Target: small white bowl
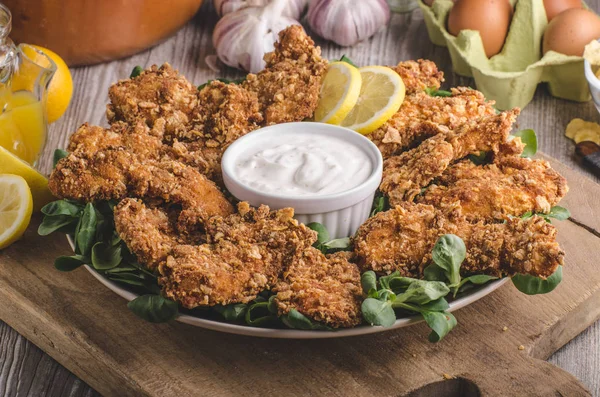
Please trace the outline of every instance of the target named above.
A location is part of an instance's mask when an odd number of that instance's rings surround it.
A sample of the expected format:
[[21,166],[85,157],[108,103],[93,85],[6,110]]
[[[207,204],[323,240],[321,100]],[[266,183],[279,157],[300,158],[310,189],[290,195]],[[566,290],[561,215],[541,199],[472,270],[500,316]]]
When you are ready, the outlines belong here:
[[600,112],[600,79],[595,75],[593,71],[590,63],[586,60],[584,60],[584,66],[585,76],[588,82],[589,88],[591,95],[598,112]]
[[[341,127],[322,123],[306,122],[297,122],[274,125],[254,131],[235,141],[224,153],[221,164],[225,186],[233,196],[240,200],[249,202],[252,206],[267,205],[272,209],[291,207],[295,209],[295,218],[303,223],[318,222],[326,227],[332,239],[352,236],[363,222],[369,217],[375,193],[382,179],[383,160],[380,151],[370,140],[355,131]],[[266,193],[248,186],[236,178],[235,165],[238,158],[251,146],[255,145],[259,141],[268,141],[270,137],[285,135],[287,131],[316,137],[321,136],[329,136],[341,139],[354,145],[365,152],[372,164],[372,172],[364,182],[359,185],[348,190],[337,193],[317,196],[304,195],[300,196]]]

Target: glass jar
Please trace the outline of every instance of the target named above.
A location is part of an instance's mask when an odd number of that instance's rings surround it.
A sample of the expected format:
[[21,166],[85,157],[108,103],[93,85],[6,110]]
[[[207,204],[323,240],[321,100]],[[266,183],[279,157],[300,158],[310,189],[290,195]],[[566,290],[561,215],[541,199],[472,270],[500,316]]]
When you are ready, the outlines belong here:
[[26,44],[15,45],[8,36],[11,29],[11,15],[9,10],[0,2],[0,145],[31,165],[35,166],[46,142],[47,133],[46,103],[48,86],[56,69],[54,62],[44,54],[35,48]]
[[388,3],[392,12],[401,13],[405,13],[410,12],[418,7],[418,3],[417,0],[387,0]]

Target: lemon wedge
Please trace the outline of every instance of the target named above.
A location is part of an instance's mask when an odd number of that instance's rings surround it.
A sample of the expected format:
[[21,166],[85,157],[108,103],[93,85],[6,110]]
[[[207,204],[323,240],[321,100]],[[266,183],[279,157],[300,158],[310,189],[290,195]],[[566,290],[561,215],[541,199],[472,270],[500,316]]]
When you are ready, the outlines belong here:
[[392,117],[399,109],[405,97],[405,86],[400,76],[390,68],[382,66],[369,66],[358,69],[362,78],[362,83],[359,98],[355,106],[341,123],[342,126],[352,129],[362,134],[368,134],[380,127]]
[[18,175],[25,179],[30,188],[34,203],[34,210],[38,211],[43,206],[54,199],[48,188],[48,183],[47,179],[28,164],[7,150],[0,146],[0,174],[13,174]]
[[361,88],[361,76],[357,68],[345,62],[333,62],[329,66],[321,88],[319,102],[314,115],[314,121],[332,124],[339,124],[350,112],[357,102]]
[[7,174],[2,174],[0,177],[0,249],[3,249],[17,240],[22,236],[30,222],[33,206],[32,194],[25,179],[17,175]]

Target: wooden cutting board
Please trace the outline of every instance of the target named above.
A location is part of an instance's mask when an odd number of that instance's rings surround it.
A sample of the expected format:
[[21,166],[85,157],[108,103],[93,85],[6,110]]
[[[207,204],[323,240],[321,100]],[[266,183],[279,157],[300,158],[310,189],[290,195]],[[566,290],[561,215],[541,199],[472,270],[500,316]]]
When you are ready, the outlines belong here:
[[53,268],[53,258],[70,252],[66,239],[59,235],[43,238],[36,236],[38,218],[21,241],[0,252],[0,318],[37,345],[105,396],[147,395],[152,396],[246,396],[267,395],[296,396],[312,395],[357,396],[449,396],[505,395],[510,396],[584,396],[590,394],[574,377],[544,360],[600,317],[600,186],[553,160],[553,166],[568,179],[571,190],[562,204],[570,209],[573,219],[556,223],[559,230],[559,241],[567,253],[562,284],[552,294],[530,297],[519,293],[510,283],[472,305],[455,312],[459,325],[439,344],[427,342],[428,329],[423,324],[373,335],[329,340],[275,340],[223,334],[174,322],[167,324],[149,324],[137,318],[126,308],[125,301],[101,285],[84,269],[62,274]]

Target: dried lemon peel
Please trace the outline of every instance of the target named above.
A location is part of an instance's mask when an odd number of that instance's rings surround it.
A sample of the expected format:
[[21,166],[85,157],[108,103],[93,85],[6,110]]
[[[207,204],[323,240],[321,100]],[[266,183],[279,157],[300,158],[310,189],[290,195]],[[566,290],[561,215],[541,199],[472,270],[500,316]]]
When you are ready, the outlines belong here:
[[600,124],[593,122],[586,121],[579,118],[575,118],[569,122],[565,130],[565,136],[575,141],[575,143],[579,143],[583,141],[591,141],[599,145],[600,145]]

